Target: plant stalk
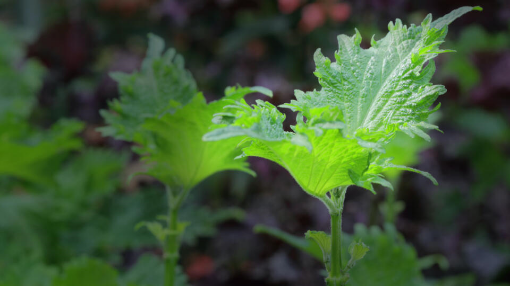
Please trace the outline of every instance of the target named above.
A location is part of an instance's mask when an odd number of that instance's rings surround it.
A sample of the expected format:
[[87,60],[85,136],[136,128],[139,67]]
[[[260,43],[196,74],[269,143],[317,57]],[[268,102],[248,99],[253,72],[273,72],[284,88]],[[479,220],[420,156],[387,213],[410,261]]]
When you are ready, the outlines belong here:
[[178,225],[178,219],[177,221],[178,213],[178,208],[171,208],[169,211],[169,223],[168,227],[169,229],[169,233],[167,237],[165,254],[165,286],[175,286],[175,278],[176,268],[179,256]]
[[179,237],[180,233],[178,223],[178,213],[183,200],[189,191],[181,189],[179,194],[173,194],[171,189],[167,187],[168,203],[168,233],[164,249],[165,271],[165,286],[174,286],[176,277],[176,269],[179,257],[179,252],[180,244]]
[[349,277],[348,274],[344,273],[342,262],[342,216],[344,201],[345,199],[346,187],[342,187],[331,191],[331,198],[335,205],[335,208],[332,212],[330,209],[331,223],[331,270],[328,277],[326,279],[327,286],[341,286],[345,285]]

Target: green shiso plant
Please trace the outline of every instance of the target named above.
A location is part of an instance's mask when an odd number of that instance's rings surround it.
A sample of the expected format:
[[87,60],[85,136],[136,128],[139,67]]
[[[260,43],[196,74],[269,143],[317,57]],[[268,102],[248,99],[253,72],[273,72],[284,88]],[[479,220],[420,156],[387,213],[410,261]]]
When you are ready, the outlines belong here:
[[323,202],[331,215],[331,235],[318,231],[308,231],[305,236],[315,241],[322,250],[324,263],[327,271],[326,284],[330,286],[346,285],[350,271],[370,248],[361,241],[353,241],[349,248],[350,258],[346,264],[342,260],[342,213],[346,191],[349,186],[356,185],[375,193],[373,183],[392,189],[391,183],[385,179],[382,173],[389,170],[406,170],[420,173],[437,185],[436,181],[429,173],[392,163],[392,159],[384,156],[386,146],[398,132],[430,140],[427,130],[439,128],[427,122],[428,116],[438,110],[440,105],[432,106],[438,97],[446,92],[445,86],[429,83],[435,71],[434,59],[438,54],[452,51],[439,49],[447,33],[449,24],[467,12],[482,9],[479,7],[462,7],[434,21],[430,13],[420,25],[403,25],[400,19],[389,23],[387,35],[379,41],[372,37],[370,49],[360,48],[362,37],[358,31],[351,37],[344,35],[338,37],[339,48],[335,55],[335,62],[324,56],[318,48],[314,55],[316,67],[315,74],[322,88],[311,92],[295,91],[296,100],[279,106],[297,112],[296,123],[289,132],[283,130],[285,116],[272,104],[259,100],[251,107],[243,99],[225,106],[222,112],[216,114],[213,121],[217,125],[202,138],[206,141],[228,140],[238,138],[244,148],[241,157],[253,156],[268,159],[286,168],[304,191]]
[[147,55],[142,64],[141,70],[130,74],[113,73],[112,77],[118,82],[121,96],[109,104],[110,111],[102,111],[102,115],[108,125],[100,129],[104,136],[111,136],[118,139],[135,143],[134,151],[141,156],[147,167],[145,174],[152,176],[165,185],[168,198],[168,214],[160,217],[163,222],[141,222],[138,227],[145,226],[160,242],[164,251],[165,269],[165,286],[183,285],[176,272],[179,255],[179,245],[187,223],[178,219],[180,209],[190,190],[200,182],[214,173],[226,170],[238,170],[253,174],[244,159],[234,160],[238,153],[236,149],[239,140],[235,138],[227,139],[220,142],[202,142],[202,137],[209,131],[213,115],[220,112],[232,103],[241,100],[246,94],[258,92],[272,97],[271,91],[261,87],[230,87],[225,90],[225,98],[207,104],[204,97],[198,90],[196,83],[190,72],[185,69],[183,58],[172,49],[164,50],[164,41],[156,36],[150,34]]

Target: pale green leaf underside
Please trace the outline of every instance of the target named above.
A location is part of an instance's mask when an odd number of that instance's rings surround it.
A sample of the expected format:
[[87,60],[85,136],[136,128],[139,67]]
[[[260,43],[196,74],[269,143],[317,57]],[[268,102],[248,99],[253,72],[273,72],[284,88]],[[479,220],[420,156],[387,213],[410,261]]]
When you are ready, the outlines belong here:
[[150,166],[148,173],[170,185],[177,185],[186,188],[190,188],[214,173],[226,170],[239,170],[253,174],[245,160],[237,160],[233,159],[241,152],[237,148],[239,140],[232,138],[221,141],[202,141],[202,138],[210,129],[212,119],[214,114],[222,110],[224,106],[230,103],[227,99],[239,99],[249,93],[263,91],[268,95],[272,94],[262,88],[239,88],[228,88],[226,98],[207,104],[201,93],[197,94],[190,103],[178,110],[173,114],[167,114],[159,118],[151,118],[146,120],[143,128],[151,132],[153,136],[147,141],[139,141],[143,146],[140,151]]
[[349,140],[342,137],[339,130],[328,130],[321,137],[310,136],[310,142],[312,146],[311,153],[306,147],[295,145],[290,140],[274,141],[253,140],[250,146],[243,149],[245,155],[265,158],[277,163],[287,169],[303,189],[310,194],[316,196],[322,196],[335,187],[353,184],[348,172],[350,171],[360,174],[368,167],[368,150],[359,146],[356,140]]

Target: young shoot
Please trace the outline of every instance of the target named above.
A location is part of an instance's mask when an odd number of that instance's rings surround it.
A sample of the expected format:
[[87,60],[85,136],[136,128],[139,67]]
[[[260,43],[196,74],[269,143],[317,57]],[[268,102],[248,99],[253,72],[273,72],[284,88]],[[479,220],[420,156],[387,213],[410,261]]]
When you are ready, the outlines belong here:
[[311,92],[295,91],[296,100],[281,106],[297,112],[296,125],[292,126],[292,132],[283,131],[284,115],[272,104],[258,100],[255,106],[250,106],[242,99],[216,115],[215,122],[220,125],[202,138],[209,141],[237,138],[245,144],[241,157],[254,156],[270,160],[286,168],[304,191],[322,201],[329,211],[331,218],[331,235],[316,231],[307,233],[307,237],[316,241],[323,251],[323,261],[328,272],[326,282],[328,286],[346,285],[349,278],[348,272],[369,249],[362,241],[354,242],[350,249],[351,258],[346,265],[342,264],[341,230],[343,205],[348,186],[354,185],[362,187],[374,193],[373,183],[392,188],[391,183],[384,178],[382,173],[392,169],[413,171],[422,174],[436,184],[436,180],[428,173],[404,166],[393,164],[392,159],[384,157],[385,147],[394,137],[397,131],[412,137],[418,136],[426,140],[431,140],[426,130],[439,128],[427,122],[428,116],[438,110],[439,104],[432,107],[438,96],[446,92],[445,86],[429,83],[435,71],[434,57],[451,50],[441,50],[440,46],[444,41],[450,23],[467,12],[482,9],[479,7],[462,7],[434,21],[430,13],[420,25],[404,25],[400,19],[389,23],[387,35],[379,41],[372,37],[370,49],[360,48],[362,37],[358,31],[351,37],[344,35],[338,37],[339,48],[335,55],[335,62],[324,56],[319,49],[315,52],[316,75],[322,88]]
[[251,93],[258,92],[271,96],[271,91],[261,87],[230,87],[226,89],[224,98],[207,104],[202,93],[198,92],[195,81],[191,75],[184,67],[184,60],[171,49],[164,52],[164,41],[160,38],[150,34],[147,55],[140,71],[131,74],[115,73],[111,76],[118,82],[121,95],[120,99],[110,103],[111,112],[103,111],[102,114],[108,125],[101,130],[105,136],[112,136],[118,139],[136,143],[135,152],[139,154],[146,163],[147,169],[145,173],[161,181],[166,187],[168,199],[168,214],[162,217],[165,224],[157,221],[140,223],[138,227],[144,226],[153,233],[164,249],[165,271],[165,286],[182,285],[175,281],[180,281],[176,276],[176,268],[179,256],[180,239],[188,223],[177,220],[179,211],[190,190],[200,182],[214,173],[226,170],[237,170],[252,173],[244,159],[235,160],[238,140],[234,138],[216,142],[202,142],[203,135],[209,131],[213,115],[220,112],[227,106]]

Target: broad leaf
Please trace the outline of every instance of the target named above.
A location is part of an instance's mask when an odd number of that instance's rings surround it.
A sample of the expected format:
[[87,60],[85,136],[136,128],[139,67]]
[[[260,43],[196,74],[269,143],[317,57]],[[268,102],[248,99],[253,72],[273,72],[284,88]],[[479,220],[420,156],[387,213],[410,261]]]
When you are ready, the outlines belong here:
[[100,129],[104,135],[111,136],[124,140],[132,141],[145,119],[156,117],[175,112],[176,109],[190,102],[197,92],[196,82],[190,73],[184,66],[184,59],[176,53],[174,49],[169,49],[164,53],[164,43],[162,39],[153,35],[149,35],[149,45],[146,58],[143,62],[141,70],[130,74],[116,72],[110,75],[118,82],[121,96],[119,100],[110,101],[109,107],[113,113],[102,110],[101,114],[109,126]]
[[369,150],[361,147],[357,140],[344,138],[338,129],[331,129],[312,127],[310,121],[306,123],[302,122],[293,128],[297,133],[283,132],[283,121],[285,117],[272,105],[266,102],[258,101],[252,110],[243,100],[230,108],[234,110],[233,113],[221,113],[224,122],[232,121],[233,123],[225,127],[217,129],[205,135],[203,140],[215,140],[242,135],[248,136],[249,146],[243,149],[244,156],[254,156],[268,159],[285,167],[305,191],[314,196],[321,196],[337,186],[353,184],[349,174],[349,170],[361,175],[364,170],[368,168],[369,158]]
[[228,170],[238,170],[252,173],[245,160],[233,160],[240,153],[236,149],[239,142],[236,138],[213,142],[205,142],[201,139],[210,129],[211,122],[214,114],[220,112],[225,106],[251,92],[264,91],[267,95],[271,95],[269,91],[260,89],[240,88],[228,88],[224,99],[207,104],[202,94],[197,94],[190,103],[178,110],[173,114],[167,114],[158,118],[154,117],[146,120],[143,126],[152,136],[139,141],[142,147],[137,150],[150,167],[147,173],[157,178],[170,186],[181,186],[185,188],[191,188],[207,177],[217,172]]
[[428,140],[429,136],[420,128],[437,130],[437,126],[427,123],[428,116],[438,108],[430,109],[437,97],[446,91],[443,86],[433,85],[429,82],[436,69],[432,59],[444,51],[438,48],[447,34],[447,25],[462,14],[479,8],[462,7],[433,22],[431,14],[427,16],[420,26],[404,26],[400,20],[389,24],[389,34],[379,41],[372,40],[372,47],[368,49],[360,48],[361,37],[357,31],[353,37],[339,36],[339,50],[335,53],[336,63],[332,62],[321,54],[319,49],[315,54],[316,74],[323,89],[310,92],[295,91],[296,99],[282,106],[298,112],[296,125],[292,126],[293,132],[283,132],[283,123],[285,116],[269,103],[260,101],[252,107],[241,101],[226,107],[225,111],[216,115],[215,122],[221,127],[205,135],[203,140],[221,140],[238,136],[248,145],[243,150],[243,156],[256,156],[271,160],[286,168],[305,191],[314,196],[323,196],[332,189],[340,186],[357,185],[373,191],[373,183],[391,188],[391,184],[382,177],[381,173],[393,169],[414,171],[423,174],[436,183],[430,174],[392,163],[390,158],[383,159],[384,148],[394,137],[397,131],[402,131],[411,137],[418,136]]
[[439,53],[450,52],[446,50],[442,50],[438,47],[443,42],[447,32],[447,25],[463,14],[478,8],[462,7],[433,22],[431,14],[426,17],[420,26],[411,25],[407,27],[398,19],[388,24],[389,32],[383,39],[376,41],[372,38],[372,47],[368,49],[360,48],[361,36],[357,30],[354,36],[339,35],[338,40],[339,49],[335,54],[336,63],[328,59],[318,49],[314,56],[317,69],[315,73],[322,87],[321,91],[299,95],[309,97],[309,101],[293,101],[298,110],[311,106],[316,107],[328,105],[338,107],[342,113],[346,125],[345,132],[347,136],[354,136],[360,133],[373,132],[393,133],[396,127],[412,137],[417,135],[428,140],[428,136],[419,128],[435,128],[426,122],[428,115],[433,111],[429,109],[438,96],[446,92],[445,86],[433,85],[429,82],[435,71],[434,59]]
[[181,56],[175,54],[175,50],[169,50],[163,54],[164,44],[162,39],[151,35],[146,59],[143,62],[141,71],[130,74],[113,74],[114,78],[118,81],[121,94],[120,100],[114,101],[109,105],[113,113],[103,111],[102,114],[109,126],[101,128],[103,135],[110,135],[122,140],[126,140],[139,143],[135,150],[148,165],[146,173],[158,179],[171,187],[191,188],[210,175],[223,170],[239,170],[252,173],[244,160],[233,160],[240,153],[235,151],[239,140],[231,139],[220,142],[202,142],[202,136],[209,131],[214,114],[222,111],[225,106],[243,98],[248,93],[258,92],[271,96],[271,91],[261,87],[244,88],[238,87],[230,87],[225,90],[225,98],[207,104],[203,95],[197,91],[196,84],[190,74],[184,67],[184,62]]
[[265,158],[273,161],[285,167],[305,191],[314,196],[321,196],[332,189],[338,186],[353,184],[348,171],[360,173],[367,168],[369,155],[368,151],[360,147],[355,140],[346,139],[339,135],[339,130],[328,130],[320,137],[310,136],[311,152],[305,147],[293,144],[291,140],[278,141],[274,142],[270,141],[265,142],[255,141],[248,147],[242,150],[246,156],[253,156]]

